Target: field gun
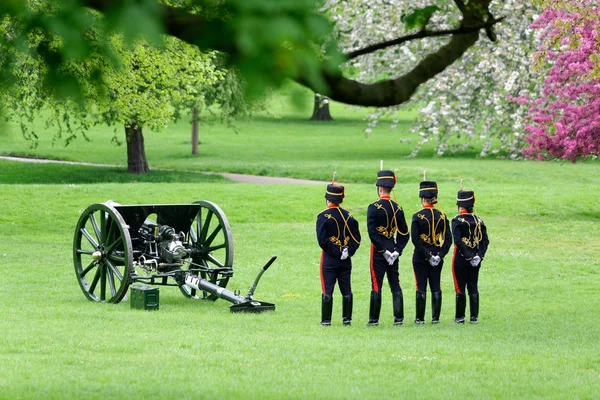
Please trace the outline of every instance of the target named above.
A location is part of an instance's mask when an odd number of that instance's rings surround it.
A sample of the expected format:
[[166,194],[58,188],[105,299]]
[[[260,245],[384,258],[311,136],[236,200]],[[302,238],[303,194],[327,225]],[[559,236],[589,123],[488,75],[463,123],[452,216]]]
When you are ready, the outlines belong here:
[[258,312],[275,309],[275,305],[254,299],[253,295],[261,276],[275,260],[276,256],[272,257],[260,271],[246,296],[225,289],[233,273],[233,261],[234,255],[231,231],[227,218],[220,208],[212,202],[202,200],[189,204],[153,205],[122,205],[113,201],[91,205],[84,210],[77,223],[74,237],[73,256],[76,276],[83,293],[89,300],[99,302],[118,303],[124,299],[131,284],[136,283],[161,286],[177,286],[185,297],[215,301],[220,298],[233,303],[230,307],[231,312]]

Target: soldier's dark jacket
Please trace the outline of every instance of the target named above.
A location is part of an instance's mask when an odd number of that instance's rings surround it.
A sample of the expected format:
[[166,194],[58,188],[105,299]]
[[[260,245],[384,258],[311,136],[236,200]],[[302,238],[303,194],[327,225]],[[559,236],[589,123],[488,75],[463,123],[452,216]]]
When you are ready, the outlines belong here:
[[489,243],[486,226],[482,220],[476,214],[462,213],[455,216],[452,221],[452,231],[455,245],[457,250],[456,255],[461,257],[468,261],[477,255],[483,260]]
[[409,233],[403,210],[395,201],[391,200],[389,196],[382,196],[379,200],[370,204],[367,211],[367,221],[368,233],[375,250],[379,253],[383,253],[387,250],[393,253],[396,250],[400,255],[409,241]]
[[[316,228],[317,238],[319,245],[323,250],[323,267],[351,266],[351,258],[357,250],[360,244],[361,239],[358,222],[352,216],[348,211],[336,205],[331,207],[321,212],[317,217]],[[348,248],[349,257],[344,260],[340,259],[344,248]]]
[[413,255],[413,261],[420,262],[428,262],[429,258],[434,255],[438,255],[443,259],[448,252],[452,243],[452,238],[449,221],[444,213],[432,206],[427,208],[427,206],[413,214],[411,226],[411,236],[415,249]]

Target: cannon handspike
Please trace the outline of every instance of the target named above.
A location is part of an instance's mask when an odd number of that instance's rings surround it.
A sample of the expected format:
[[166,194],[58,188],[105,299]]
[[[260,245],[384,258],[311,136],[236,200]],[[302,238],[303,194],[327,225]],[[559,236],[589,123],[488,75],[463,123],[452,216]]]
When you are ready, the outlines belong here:
[[252,299],[252,297],[260,279],[262,275],[271,265],[276,260],[277,256],[272,256],[272,257],[265,265],[261,270],[257,276],[246,297],[249,299]]
[[255,290],[262,275],[271,265],[276,260],[277,256],[273,256],[265,265],[260,271],[250,289],[245,299],[243,302],[231,305],[230,308],[231,312],[260,312],[264,311],[275,310],[275,304],[265,302],[253,299],[253,295]]

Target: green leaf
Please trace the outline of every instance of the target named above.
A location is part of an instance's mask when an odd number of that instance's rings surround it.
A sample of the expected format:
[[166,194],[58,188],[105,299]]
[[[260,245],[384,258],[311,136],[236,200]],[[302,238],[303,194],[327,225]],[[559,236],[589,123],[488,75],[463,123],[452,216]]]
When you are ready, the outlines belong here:
[[411,14],[402,14],[401,20],[406,26],[407,30],[411,30],[417,28],[421,30],[425,28],[431,17],[435,12],[441,9],[437,6],[428,6],[423,8],[417,9]]

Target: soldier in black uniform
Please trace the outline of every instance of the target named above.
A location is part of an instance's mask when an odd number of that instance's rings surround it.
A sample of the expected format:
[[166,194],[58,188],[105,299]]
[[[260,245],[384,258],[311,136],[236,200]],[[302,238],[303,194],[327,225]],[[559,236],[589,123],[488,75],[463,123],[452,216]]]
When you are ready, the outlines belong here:
[[474,191],[459,190],[457,196],[458,215],[452,219],[452,229],[455,247],[452,268],[456,294],[456,306],[455,323],[464,324],[465,320],[466,299],[465,288],[468,290],[470,307],[470,323],[478,323],[479,300],[478,285],[478,277],[481,263],[485,256],[489,243],[486,226],[479,216],[472,213],[475,201]]
[[415,323],[423,325],[426,305],[426,290],[428,281],[432,297],[432,323],[439,323],[442,301],[442,294],[440,284],[441,272],[443,265],[443,259],[448,252],[452,242],[450,225],[445,214],[434,207],[437,202],[438,189],[435,181],[422,181],[419,194],[423,208],[415,213],[412,218],[411,231],[412,241],[415,247],[412,260],[416,284],[416,314]]
[[390,198],[390,194],[396,183],[396,178],[394,172],[389,170],[378,171],[376,186],[378,190],[379,200],[369,205],[367,212],[367,221],[368,233],[371,240],[370,269],[372,288],[370,300],[370,306],[368,326],[378,326],[381,306],[381,292],[383,279],[386,274],[392,294],[394,325],[403,324],[404,316],[403,295],[399,280],[398,259],[409,240],[409,233],[402,207]]
[[327,186],[325,197],[328,207],[317,216],[316,229],[317,239],[322,251],[320,266],[322,289],[322,313],[321,324],[325,326],[331,325],[331,319],[333,303],[333,293],[336,280],[343,298],[343,305],[342,316],[344,325],[351,325],[353,302],[351,283],[351,271],[352,267],[351,258],[359,247],[361,238],[358,223],[347,210],[341,208],[340,204],[344,197],[344,187],[331,184]]

